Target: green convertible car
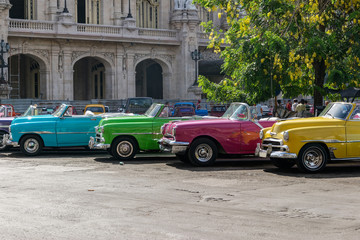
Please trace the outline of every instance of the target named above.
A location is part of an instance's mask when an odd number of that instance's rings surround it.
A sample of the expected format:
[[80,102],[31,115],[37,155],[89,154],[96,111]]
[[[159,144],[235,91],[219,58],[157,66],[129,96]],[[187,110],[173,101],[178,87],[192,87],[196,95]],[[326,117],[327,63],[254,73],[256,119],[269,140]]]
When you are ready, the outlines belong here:
[[130,160],[140,151],[160,151],[158,142],[162,137],[161,130],[161,126],[171,121],[178,120],[190,120],[199,119],[203,118],[198,116],[182,117],[169,117],[171,111],[163,104],[159,104],[153,103],[144,115],[138,115],[118,117],[102,119],[97,127],[95,127],[96,137],[90,137],[89,145],[90,149],[106,149],[111,155],[120,160]]

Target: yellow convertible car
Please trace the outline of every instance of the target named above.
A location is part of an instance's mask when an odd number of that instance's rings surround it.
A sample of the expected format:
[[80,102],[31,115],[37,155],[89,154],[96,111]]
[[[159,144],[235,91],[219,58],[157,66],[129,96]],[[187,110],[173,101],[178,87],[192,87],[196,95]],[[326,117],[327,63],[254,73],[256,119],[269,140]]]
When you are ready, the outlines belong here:
[[265,128],[260,131],[260,136],[262,143],[257,145],[255,155],[262,157],[269,157],[273,164],[280,168],[290,168],[296,164],[299,169],[305,172],[310,172],[314,173],[323,170],[329,161],[350,160],[360,160],[360,105],[355,103],[339,102],[335,102],[329,104],[318,117],[289,120],[277,122],[271,128]]

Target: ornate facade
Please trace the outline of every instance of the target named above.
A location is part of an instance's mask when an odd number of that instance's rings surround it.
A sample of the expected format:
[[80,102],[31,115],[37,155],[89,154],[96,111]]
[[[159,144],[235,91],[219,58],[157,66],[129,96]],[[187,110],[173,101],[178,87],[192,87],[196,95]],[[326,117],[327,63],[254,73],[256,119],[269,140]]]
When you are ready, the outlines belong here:
[[[217,81],[222,77],[219,71],[206,71],[212,62],[219,62],[218,56],[206,49],[207,37],[202,31],[199,25],[202,20],[214,20],[212,14],[200,8],[195,7],[190,1],[181,0],[40,0],[0,0],[0,37],[10,44],[10,51],[4,54],[9,66],[5,73],[6,83],[1,84],[2,98],[31,98],[55,100],[121,99],[137,96],[148,96],[158,99],[190,99],[199,98],[201,93],[198,87],[194,86],[196,65],[190,54],[198,48],[207,58],[199,61],[199,72]],[[221,22],[216,23],[221,27]]]

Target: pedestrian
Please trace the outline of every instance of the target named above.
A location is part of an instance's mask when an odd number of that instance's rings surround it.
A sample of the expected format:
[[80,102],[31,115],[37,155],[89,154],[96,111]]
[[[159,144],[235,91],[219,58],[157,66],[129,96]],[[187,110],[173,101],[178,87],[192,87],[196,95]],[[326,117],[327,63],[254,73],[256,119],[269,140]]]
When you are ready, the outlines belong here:
[[310,107],[311,109],[310,105],[309,105],[307,100],[304,100],[305,104],[304,102],[306,109],[306,111],[310,111]]
[[305,100],[303,99],[301,99],[299,105],[298,103],[295,109],[296,112],[302,112],[306,110]]
[[292,103],[290,99],[289,99],[286,105],[286,109],[289,111],[291,111],[292,105]]
[[258,120],[262,118],[262,115],[263,111],[261,107],[261,105],[259,102],[256,106],[256,112],[257,118]]
[[296,99],[294,99],[293,102],[291,109],[291,111],[295,111],[296,107],[298,104],[298,100]]
[[198,111],[201,107],[200,103],[201,105],[201,100],[199,99],[197,103],[196,108]]

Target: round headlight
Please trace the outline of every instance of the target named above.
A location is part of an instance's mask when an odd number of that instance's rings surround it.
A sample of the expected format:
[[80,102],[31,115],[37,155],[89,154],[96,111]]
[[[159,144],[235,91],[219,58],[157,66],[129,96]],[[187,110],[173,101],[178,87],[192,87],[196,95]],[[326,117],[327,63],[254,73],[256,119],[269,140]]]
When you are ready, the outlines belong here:
[[283,134],[283,139],[286,141],[290,140],[289,139],[289,135],[288,131],[284,131]]
[[259,133],[259,136],[261,140],[262,140],[264,136],[264,132],[262,128]]

